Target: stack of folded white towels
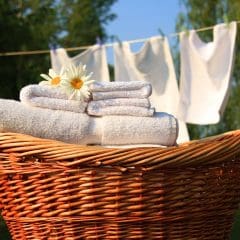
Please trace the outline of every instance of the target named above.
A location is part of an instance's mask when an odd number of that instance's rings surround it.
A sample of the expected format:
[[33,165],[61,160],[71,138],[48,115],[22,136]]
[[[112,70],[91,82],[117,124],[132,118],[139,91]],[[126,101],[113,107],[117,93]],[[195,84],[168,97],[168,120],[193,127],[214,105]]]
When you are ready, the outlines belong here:
[[59,88],[53,88],[48,86],[36,85],[29,85],[23,88],[20,93],[20,102],[12,100],[8,100],[0,99],[0,131],[16,132],[44,138],[53,139],[71,143],[90,145],[96,145],[120,147],[124,146],[128,147],[135,146],[170,146],[175,145],[178,134],[178,123],[175,117],[166,113],[156,113],[150,104],[149,99],[152,89],[149,83],[137,81],[131,82],[95,82],[90,86],[91,98],[88,102],[73,100],[69,100],[68,96]]
[[110,83],[97,82],[93,83],[90,87],[92,94],[92,101],[90,101],[87,107],[87,111],[89,115],[95,116],[118,115],[128,115],[142,117],[152,117],[154,113],[154,108],[151,108],[149,97],[151,94],[152,89],[150,84],[146,82],[138,81],[132,82],[108,82]]

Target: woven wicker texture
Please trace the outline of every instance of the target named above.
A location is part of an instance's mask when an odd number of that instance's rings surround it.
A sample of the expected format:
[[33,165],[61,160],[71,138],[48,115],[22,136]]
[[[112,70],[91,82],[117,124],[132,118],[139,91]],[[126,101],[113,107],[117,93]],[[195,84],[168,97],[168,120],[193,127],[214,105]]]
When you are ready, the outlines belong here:
[[216,240],[228,239],[233,221],[233,217],[240,201],[240,130],[221,135],[168,148],[147,148],[113,149],[98,147],[90,147],[75,145],[13,133],[0,133],[0,206],[4,217],[14,240],[47,240],[116,239],[127,239]]

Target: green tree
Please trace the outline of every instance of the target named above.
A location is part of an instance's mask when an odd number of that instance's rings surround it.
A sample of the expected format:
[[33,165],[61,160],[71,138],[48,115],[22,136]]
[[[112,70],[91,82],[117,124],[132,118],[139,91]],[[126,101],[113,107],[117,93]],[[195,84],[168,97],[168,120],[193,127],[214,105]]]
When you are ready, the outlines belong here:
[[[0,0],[0,52],[24,51],[33,50],[44,50],[49,48],[49,45],[60,45],[64,47],[69,47],[95,44],[97,37],[104,41],[108,38],[105,30],[105,26],[108,22],[113,20],[116,16],[110,12],[110,7],[117,0],[64,0],[60,1],[50,0],[14,0],[10,1],[4,0]],[[39,55],[5,56],[0,56],[0,98],[19,99],[19,90],[24,86],[30,83],[36,83],[41,80],[39,76],[40,72],[46,72],[50,65],[49,53]]]
[[[42,0],[27,1],[11,0],[13,1],[0,0],[0,33],[1,37],[0,40],[1,52],[21,51],[41,49],[48,49],[49,44],[57,39],[58,30],[57,13],[55,8],[54,1],[50,0],[40,1]],[[20,88],[30,83],[35,83],[39,81],[39,73],[40,73],[49,67],[49,58],[45,55],[31,55],[26,56],[4,56],[0,57],[0,98],[7,98],[18,99]]]
[[[211,26],[224,21],[228,20],[229,21],[236,20],[240,19],[240,0],[212,0],[208,1],[196,0],[180,0],[180,2],[184,8],[184,11],[179,14],[176,25],[176,30],[180,32],[183,28],[192,29],[190,28],[196,29],[204,27]],[[189,124],[190,135],[194,139],[201,138],[206,136],[213,135],[231,130],[238,129],[240,128],[240,104],[239,106],[240,98],[240,58],[236,57],[234,69],[232,79],[231,91],[227,106],[223,117],[219,123],[214,125],[204,125],[204,126]],[[199,32],[200,37],[207,42],[212,40],[212,30],[209,31]],[[240,49],[240,38],[239,33],[236,40],[236,56]],[[238,32],[240,30],[238,25]]]
[[64,35],[61,41],[62,45],[69,47],[83,45],[87,45],[96,43],[96,39],[98,38],[104,41],[108,38],[104,27],[108,22],[115,19],[116,15],[110,12],[110,8],[116,0],[63,0],[60,6],[62,19],[63,31]]

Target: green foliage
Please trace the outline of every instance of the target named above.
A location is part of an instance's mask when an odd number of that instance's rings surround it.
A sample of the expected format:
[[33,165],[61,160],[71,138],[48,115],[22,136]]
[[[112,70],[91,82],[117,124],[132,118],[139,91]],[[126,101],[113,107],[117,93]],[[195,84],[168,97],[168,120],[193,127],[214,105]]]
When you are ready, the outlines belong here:
[[0,239],[3,240],[10,240],[11,238],[9,233],[8,232],[7,227],[5,223],[0,216]]
[[[43,1],[39,0],[29,1],[8,1],[0,0],[0,34],[1,36],[0,40],[1,52],[20,51],[43,49],[48,49],[48,44],[57,38],[57,13],[52,1]],[[39,81],[39,73],[48,69],[49,63],[49,58],[45,55],[34,55],[29,56],[18,56],[0,57],[0,98],[9,98],[18,99],[18,96],[20,88],[30,83],[34,83]]]
[[[96,42],[97,37],[104,40],[108,37],[103,26],[116,17],[110,11],[110,7],[117,0],[64,0],[60,1],[50,0],[11,0],[13,1],[0,0],[0,51],[5,52],[35,50],[42,50],[48,49],[50,44],[61,45],[64,47],[71,47],[83,45],[90,45]],[[40,55],[8,56],[0,57],[0,98],[18,99],[19,95],[19,90],[24,86],[31,83],[36,83],[41,80],[39,74],[47,71],[50,65],[49,53]]]
[[[209,1],[195,0],[182,0],[180,1],[185,8],[185,10],[179,14],[176,25],[176,30],[181,31],[184,27],[189,29],[193,28],[196,29],[200,28],[214,25],[217,23],[223,22],[227,19],[230,21],[240,19],[240,0],[213,0]],[[207,125],[201,126],[190,124],[189,125],[190,134],[192,139],[196,139],[240,128],[240,70],[240,59],[238,55],[240,48],[240,38],[239,33],[236,40],[236,56],[234,69],[232,77],[231,93],[229,99],[223,118],[219,124],[213,125]],[[212,31],[205,31],[199,33],[200,36],[205,42],[212,41]],[[179,59],[177,56],[176,61],[179,70]],[[240,29],[238,24],[238,33]],[[178,55],[175,51],[175,56]]]
[[115,19],[115,14],[110,13],[110,7],[117,0],[63,0],[60,6],[60,11],[62,18],[63,31],[69,33],[65,36],[64,36],[61,42],[66,46],[75,46],[93,44],[96,42],[96,38],[98,37],[103,40],[106,40],[107,36],[105,30],[102,26]]
[[235,216],[235,221],[232,228],[230,239],[233,240],[239,240],[240,236],[240,210],[238,210]]

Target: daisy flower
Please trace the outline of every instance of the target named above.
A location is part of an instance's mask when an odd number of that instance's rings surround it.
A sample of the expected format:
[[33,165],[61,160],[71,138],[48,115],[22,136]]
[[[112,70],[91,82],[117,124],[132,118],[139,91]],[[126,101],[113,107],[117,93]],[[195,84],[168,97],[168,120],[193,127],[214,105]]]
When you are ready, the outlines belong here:
[[90,94],[89,85],[95,81],[91,79],[92,73],[88,74],[87,75],[86,67],[87,66],[80,63],[78,67],[72,64],[66,70],[66,78],[62,79],[61,84],[61,86],[69,97],[69,99],[82,100],[88,100],[90,96]]
[[42,85],[46,85],[54,87],[56,87],[60,86],[61,81],[65,78],[65,71],[63,67],[58,75],[53,69],[49,69],[49,71],[48,75],[46,74],[41,74],[39,75],[47,81],[42,81],[38,84]]

